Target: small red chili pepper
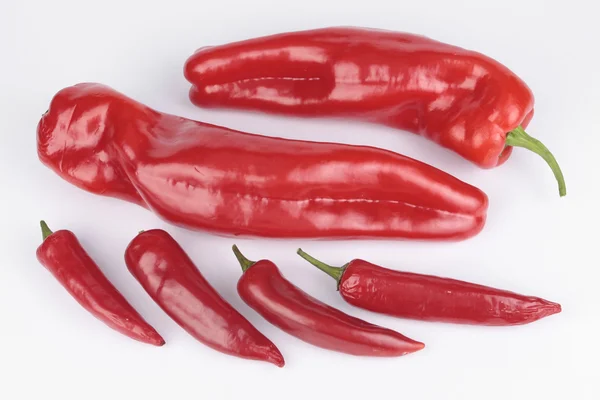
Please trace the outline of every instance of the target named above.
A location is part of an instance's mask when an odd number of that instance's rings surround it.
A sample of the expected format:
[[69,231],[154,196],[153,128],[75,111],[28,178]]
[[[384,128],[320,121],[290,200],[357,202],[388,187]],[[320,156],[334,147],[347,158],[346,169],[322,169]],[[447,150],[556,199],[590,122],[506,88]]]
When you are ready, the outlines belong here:
[[253,135],[157,112],[105,86],[97,84],[81,84],[61,90],[54,98],[49,109],[38,124],[38,155],[42,162],[68,181],[90,192],[128,200],[152,210],[167,221],[194,229],[206,230],[220,234],[285,238],[412,238],[436,240],[468,238],[478,233],[484,226],[488,204],[487,196],[479,190],[435,168],[404,156],[380,149],[331,143],[316,143]]
[[323,263],[298,248],[298,254],[303,258],[335,279],[337,283],[338,290],[345,301],[357,307],[384,314],[400,317],[420,320],[495,326],[517,325],[529,323],[561,311],[561,305],[537,297],[527,296],[472,283],[451,279],[387,269],[360,259],[353,260],[342,267],[334,267]]
[[284,33],[199,49],[187,60],[184,70],[186,79],[193,84],[189,98],[198,106],[240,108],[292,115],[320,117],[330,116],[353,118],[381,124],[416,133],[452,150],[483,168],[497,167],[508,158],[514,146],[526,148],[540,155],[550,166],[558,182],[560,196],[567,194],[564,178],[556,160],[547,148],[524,131],[533,116],[534,99],[531,91],[521,79],[502,64],[482,54],[413,34],[351,27],[332,27],[323,29]]
[[161,346],[166,343],[163,339],[139,314],[105,276],[99,268],[83,248],[77,238],[70,230],[60,230],[53,233],[44,221],[40,222],[43,238],[43,242],[36,251],[37,258],[43,266],[47,268],[76,301],[91,314],[113,329],[135,340],[157,346]]
[[166,231],[155,229],[141,233],[132,240],[125,252],[125,259],[129,270],[155,302],[178,324],[197,340],[214,349],[223,353],[243,358],[270,362],[280,367],[284,367],[284,359],[277,347],[227,302],[219,294],[205,279],[179,244]]
[[300,339],[316,346],[353,355],[368,356],[400,356],[415,352],[424,348],[424,344],[408,338],[392,330],[380,327],[348,315],[315,299],[284,278],[275,264],[269,260],[251,261],[244,257],[235,244],[233,250],[242,267],[243,274],[238,282],[237,289],[240,296],[247,304],[272,324]]

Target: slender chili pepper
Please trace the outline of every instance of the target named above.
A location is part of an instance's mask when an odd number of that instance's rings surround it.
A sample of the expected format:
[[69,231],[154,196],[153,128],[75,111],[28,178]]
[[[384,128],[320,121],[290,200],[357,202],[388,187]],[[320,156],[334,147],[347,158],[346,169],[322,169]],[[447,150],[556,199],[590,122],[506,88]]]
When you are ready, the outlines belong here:
[[455,323],[497,326],[526,324],[561,311],[561,305],[536,297],[526,296],[507,291],[462,281],[434,276],[392,270],[358,259],[353,260],[342,267],[334,267],[323,263],[298,248],[298,254],[303,258],[335,279],[338,290],[345,301],[357,307],[380,313],[399,317],[430,321],[439,321]]
[[166,231],[155,229],[141,233],[132,240],[125,252],[125,259],[129,270],[150,296],[172,319],[197,340],[214,349],[223,353],[243,358],[270,362],[280,367],[284,367],[284,359],[277,347],[227,302],[219,294],[205,279],[179,244]]
[[285,279],[275,264],[269,260],[251,261],[244,257],[235,244],[232,249],[242,267],[243,274],[238,282],[237,289],[240,296],[247,304],[272,324],[300,339],[316,346],[348,354],[363,356],[400,356],[415,352],[424,348],[424,344],[408,338],[392,330],[380,327],[348,315],[315,299]]
[[322,29],[285,33],[199,49],[186,61],[184,75],[191,84],[190,99],[198,106],[239,108],[301,116],[325,117],[329,116],[353,118],[389,126],[416,133],[452,150],[483,168],[495,167],[505,162],[514,146],[526,148],[540,155],[550,166],[558,182],[560,196],[567,194],[564,177],[554,157],[546,147],[524,131],[533,116],[534,97],[531,91],[521,79],[502,64],[482,54],[413,34],[352,27],[333,27]]
[[135,340],[157,346],[161,346],[166,343],[163,339],[136,311],[106,277],[80,244],[77,238],[70,230],[60,230],[53,233],[44,221],[40,222],[43,238],[43,242],[36,251],[37,258],[42,265],[48,269],[59,282],[79,304],[91,314],[111,328]]
[[475,235],[484,227],[488,203],[487,196],[478,189],[426,164],[389,151],[368,147],[298,141],[249,134],[157,112],[105,86],[97,84],[81,84],[61,90],[53,99],[49,109],[38,125],[38,154],[41,161],[69,182],[93,193],[125,199],[148,208],[166,220],[189,228],[205,230],[224,235],[302,238],[377,238],[462,239]]

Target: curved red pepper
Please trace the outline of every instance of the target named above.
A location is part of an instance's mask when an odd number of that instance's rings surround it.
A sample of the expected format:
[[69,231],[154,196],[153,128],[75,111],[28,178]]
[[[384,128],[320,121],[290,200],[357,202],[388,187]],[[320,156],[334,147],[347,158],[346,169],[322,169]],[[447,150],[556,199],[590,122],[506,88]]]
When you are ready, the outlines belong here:
[[53,233],[44,221],[40,221],[43,235],[43,242],[38,248],[36,254],[38,259],[43,266],[47,268],[76,301],[91,314],[113,329],[135,340],[157,346],[161,346],[166,343],[163,339],[138,313],[106,277],[81,245],[77,238],[70,230],[60,230]]
[[141,233],[132,240],[125,252],[125,259],[129,270],[155,302],[176,322],[191,335],[199,341],[220,352],[243,358],[270,362],[280,367],[284,367],[284,359],[277,347],[219,295],[215,289],[208,283],[178,243],[165,231],[156,229]]
[[255,262],[246,259],[234,244],[233,250],[242,267],[243,274],[238,282],[237,289],[240,296],[247,304],[272,324],[300,339],[316,346],[353,355],[386,357],[391,356],[400,356],[415,352],[424,348],[424,344],[408,338],[392,330],[380,327],[348,315],[315,299],[284,278],[275,264],[267,260]]
[[249,134],[157,112],[105,86],[97,84],[81,84],[61,90],[54,98],[48,111],[38,125],[38,154],[41,161],[66,180],[90,192],[124,199],[149,208],[167,221],[194,229],[202,229],[226,235],[308,238],[394,238],[463,239],[478,233],[484,226],[488,202],[483,192],[431,166],[388,151],[367,147],[288,140]]
[[502,164],[509,156],[513,146],[524,147],[542,156],[552,168],[558,182],[561,196],[566,194],[564,179],[556,160],[544,145],[527,135],[524,131],[533,115],[534,98],[526,84],[502,64],[481,54],[413,34],[351,27],[334,27],[322,29],[285,33],[200,49],[187,60],[184,70],[185,76],[192,84],[190,98],[196,105],[241,108],[305,116],[333,116],[354,118],[395,127],[424,136],[452,150],[481,167],[488,168]]
[[339,292],[344,300],[355,306],[376,312],[399,317],[430,321],[439,321],[455,323],[499,326],[527,324],[561,311],[561,305],[536,297],[526,296],[507,291],[467,282],[446,278],[392,270],[358,259],[353,260],[340,268],[326,265],[298,248],[298,254],[309,262],[336,279]]

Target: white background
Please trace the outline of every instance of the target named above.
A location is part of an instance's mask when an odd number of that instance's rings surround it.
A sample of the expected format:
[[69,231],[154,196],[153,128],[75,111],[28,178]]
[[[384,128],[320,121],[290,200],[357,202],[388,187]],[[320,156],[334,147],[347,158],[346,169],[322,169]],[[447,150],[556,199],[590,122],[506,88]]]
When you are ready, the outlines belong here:
[[[43,398],[84,399],[107,398],[221,398],[294,399],[313,398],[502,399],[599,398],[599,324],[598,199],[600,131],[598,16],[592,1],[427,1],[325,0],[277,1],[166,1],[155,7],[147,1],[20,1],[3,1],[0,6],[0,222],[0,399]],[[269,258],[278,263],[286,276],[310,294],[356,316],[396,329],[428,345],[422,352],[396,359],[357,358],[314,348],[269,325],[240,300],[234,288],[241,271],[230,250],[233,240],[175,228],[138,206],[86,193],[61,180],[36,159],[35,126],[56,91],[82,81],[102,82],[158,110],[252,132],[279,136],[375,145],[403,153],[443,169],[483,189],[491,197],[487,229],[469,241],[448,244],[393,241],[319,242],[301,241],[235,240],[250,259]],[[437,146],[410,134],[366,124],[284,118],[249,113],[201,110],[191,105],[182,71],[184,60],[198,47],[280,32],[336,25],[352,25],[413,32],[485,53],[507,65],[527,82],[536,95],[536,114],[528,130],[554,151],[566,175],[569,196],[559,199],[552,174],[541,158],[518,149],[503,167],[484,171]],[[326,262],[340,265],[357,256],[394,268],[454,277],[560,301],[564,312],[527,326],[503,328],[470,327],[395,319],[362,311],[344,303],[335,290],[334,282],[295,255],[298,245]],[[124,267],[123,250],[139,229],[166,228],[183,246],[216,289],[279,346],[287,361],[284,369],[220,354],[197,342],[159,310]],[[43,217],[53,229],[72,229],[112,281],[168,342],[162,349],[139,344],[111,331],[80,308],[34,257],[41,238],[37,222]]]

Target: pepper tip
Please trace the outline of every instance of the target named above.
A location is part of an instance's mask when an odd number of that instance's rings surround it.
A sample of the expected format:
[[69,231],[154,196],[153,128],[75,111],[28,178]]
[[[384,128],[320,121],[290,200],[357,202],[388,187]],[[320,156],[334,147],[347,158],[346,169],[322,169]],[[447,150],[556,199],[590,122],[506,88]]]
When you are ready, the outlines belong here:
[[275,365],[280,368],[283,368],[285,365],[285,361],[282,354],[281,354],[279,350],[276,347],[272,349],[272,350],[268,356],[268,357],[267,361]]
[[562,308],[561,304],[552,302],[548,302],[549,304],[548,311],[547,315],[551,315],[560,313],[562,312]]
[[417,341],[413,341],[412,346],[412,347],[406,354],[414,353],[422,350],[426,347],[424,343]]

